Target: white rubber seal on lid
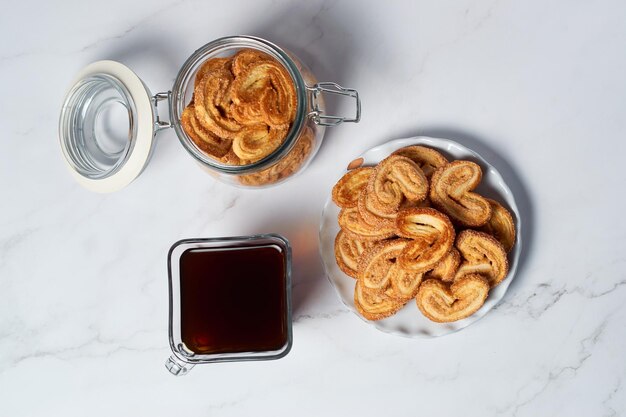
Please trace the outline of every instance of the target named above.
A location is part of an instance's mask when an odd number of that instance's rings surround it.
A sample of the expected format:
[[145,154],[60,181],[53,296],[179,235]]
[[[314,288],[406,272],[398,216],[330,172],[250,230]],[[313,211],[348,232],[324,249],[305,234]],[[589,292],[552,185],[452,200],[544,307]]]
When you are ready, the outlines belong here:
[[[140,175],[150,157],[155,132],[154,113],[150,93],[139,77],[126,66],[118,62],[106,60],[95,62],[87,66],[78,74],[65,98],[59,125],[59,137],[65,161],[71,173],[78,183],[92,191],[102,193],[114,192],[121,189],[129,184]],[[124,134],[119,142],[120,149],[109,150],[98,141],[101,109],[112,102],[128,115],[129,130],[127,140]],[[114,92],[107,95],[108,90]]]

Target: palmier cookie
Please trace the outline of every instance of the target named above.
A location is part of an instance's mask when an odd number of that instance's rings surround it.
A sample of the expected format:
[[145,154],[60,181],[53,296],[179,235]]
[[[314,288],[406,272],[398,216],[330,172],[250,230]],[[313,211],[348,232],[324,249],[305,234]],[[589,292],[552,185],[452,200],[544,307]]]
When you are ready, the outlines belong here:
[[425,278],[430,279],[428,278],[438,279],[445,282],[452,282],[454,279],[461,262],[461,257],[460,253],[457,249],[453,247],[443,259],[436,265],[434,269],[425,274]]
[[398,213],[396,224],[396,232],[399,236],[411,239],[399,257],[399,263],[404,268],[418,273],[425,272],[435,267],[448,253],[454,244],[455,234],[454,227],[446,215],[432,208],[414,208],[403,210]]
[[483,232],[468,229],[460,232],[456,242],[456,246],[459,250],[463,259],[455,277],[455,282],[466,275],[478,273],[485,276],[492,288],[499,284],[506,276],[508,272],[508,264],[507,255],[501,243],[491,236]]
[[477,193],[472,192],[478,185],[482,177],[481,167],[470,161],[457,160],[445,165],[434,172],[431,179],[430,192],[430,198],[434,206],[448,215],[454,221],[461,225],[472,227],[483,226],[491,216],[491,207],[488,201]]
[[420,201],[426,198],[428,190],[428,181],[417,164],[408,158],[397,155],[392,155],[380,162],[371,176],[367,186],[367,208],[377,215],[383,217],[394,217],[400,205],[404,199],[411,201]]
[[224,139],[215,135],[203,127],[197,119],[193,105],[188,105],[183,111],[181,118],[181,125],[197,147],[202,151],[216,158],[221,158],[226,156],[229,152],[232,141],[229,139]]
[[335,185],[332,190],[332,199],[335,204],[342,208],[356,207],[360,193],[367,185],[370,175],[376,170],[372,167],[363,167],[348,171]]
[[409,241],[406,239],[391,239],[376,243],[365,251],[358,262],[358,273],[357,278],[362,282],[365,287],[381,290],[385,289],[390,283],[390,272],[392,268],[396,263],[396,260]]
[[215,70],[206,73],[194,89],[194,109],[198,120],[202,125],[206,129],[215,135],[224,138],[233,139],[236,133],[240,131],[243,126],[237,121],[229,116],[230,100],[229,94],[231,84],[233,81],[233,75],[227,70]]
[[341,228],[347,233],[352,235],[357,238],[367,240],[379,240],[386,239],[395,235],[395,227],[379,227],[373,226],[367,223],[360,217],[357,208],[345,208],[340,211],[338,218],[338,222]]
[[386,228],[395,228],[395,220],[397,216],[397,213],[390,214],[386,217],[382,217],[374,213],[368,206],[367,190],[368,189],[364,188],[359,195],[357,201],[357,209],[360,216],[365,222],[372,226]]
[[355,307],[362,316],[368,320],[379,320],[393,315],[403,307],[405,303],[395,300],[388,295],[388,291],[373,290],[364,286],[361,281],[357,281],[355,286],[354,299]]
[[427,318],[433,321],[442,323],[457,321],[468,317],[476,312],[484,303],[488,295],[490,286],[487,280],[479,274],[471,274],[463,277],[454,282],[451,286],[436,279],[430,279],[426,280],[421,284],[416,297],[416,302],[419,309]]
[[419,288],[421,282],[424,275],[423,273],[417,273],[413,271],[402,268],[399,263],[395,262],[391,267],[388,273],[389,276],[390,290],[386,292],[390,297],[401,302],[405,302],[415,297]]
[[232,84],[232,101],[239,106],[250,106],[254,108],[253,114],[258,114],[258,108],[263,121],[272,126],[289,125],[295,118],[297,99],[294,83],[286,69],[279,63],[275,61],[257,61],[248,65],[241,73],[237,75]]
[[233,56],[232,61],[232,71],[235,76],[238,76],[243,73],[245,69],[252,64],[257,63],[263,61],[271,61],[274,59],[266,53],[257,50],[251,49],[242,49]]
[[501,204],[496,201],[491,199],[487,199],[492,209],[492,214],[489,220],[480,230],[485,232],[495,237],[503,246],[506,252],[510,252],[515,243],[516,233],[515,224],[512,216],[510,212],[504,208]]
[[367,249],[373,245],[373,241],[369,241],[358,239],[348,235],[340,230],[336,237],[334,249],[336,262],[340,269],[347,275],[353,278],[357,278],[357,270],[359,258],[363,253]]
[[278,128],[262,124],[244,127],[240,132],[236,133],[232,143],[232,150],[240,159],[245,164],[253,163],[262,159],[276,150],[284,140],[288,132],[288,128]]
[[428,179],[431,177],[435,170],[447,164],[448,160],[440,153],[434,149],[418,145],[412,145],[397,150],[391,155],[398,155],[406,157],[414,161],[420,168]]
[[197,72],[196,71],[194,86],[198,85],[207,73],[212,71],[219,70],[224,70],[231,71],[231,58],[213,58],[204,62]]
[[288,154],[284,158],[274,165],[270,167],[255,173],[243,175],[239,177],[240,184],[251,185],[257,186],[273,184],[278,182],[285,178],[290,176],[303,167],[308,160],[314,146],[313,141],[314,139],[313,132],[310,127],[306,127],[304,134],[299,138],[296,144]]

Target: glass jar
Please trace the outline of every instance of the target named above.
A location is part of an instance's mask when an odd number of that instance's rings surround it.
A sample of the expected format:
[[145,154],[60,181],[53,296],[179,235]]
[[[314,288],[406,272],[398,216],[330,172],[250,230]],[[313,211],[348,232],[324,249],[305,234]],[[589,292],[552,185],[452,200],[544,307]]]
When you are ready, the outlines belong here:
[[[200,48],[190,56],[179,71],[171,91],[152,95],[141,79],[127,67],[115,61],[98,61],[84,68],[78,75],[67,95],[61,112],[59,129],[60,143],[68,167],[79,183],[93,191],[110,192],[124,187],[139,175],[148,162],[153,148],[153,139],[160,130],[173,128],[184,148],[205,170],[219,180],[233,185],[245,187],[265,187],[285,181],[303,170],[318,151],[326,127],[360,120],[360,100],[357,92],[329,82],[319,83],[306,66],[293,54],[264,39],[245,36],[235,36],[218,39]],[[195,75],[204,62],[211,58],[232,56],[241,49],[252,49],[270,55],[286,69],[293,82],[297,96],[295,118],[283,142],[270,154],[258,161],[244,165],[228,165],[210,157],[198,147],[181,126],[181,118],[184,108],[192,100]],[[325,114],[324,109],[324,93],[349,97],[355,100],[355,113],[350,118]],[[158,115],[161,102],[168,102],[169,121]]]

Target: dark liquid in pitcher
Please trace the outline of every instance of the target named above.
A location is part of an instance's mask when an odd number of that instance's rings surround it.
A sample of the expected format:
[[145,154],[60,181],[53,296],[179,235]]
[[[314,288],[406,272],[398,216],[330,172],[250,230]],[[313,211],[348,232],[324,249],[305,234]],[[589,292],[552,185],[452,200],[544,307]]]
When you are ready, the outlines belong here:
[[188,349],[199,354],[228,353],[278,350],[284,346],[287,340],[285,262],[284,253],[278,246],[266,246],[206,249],[191,249],[184,252],[180,257],[181,321],[182,340]]

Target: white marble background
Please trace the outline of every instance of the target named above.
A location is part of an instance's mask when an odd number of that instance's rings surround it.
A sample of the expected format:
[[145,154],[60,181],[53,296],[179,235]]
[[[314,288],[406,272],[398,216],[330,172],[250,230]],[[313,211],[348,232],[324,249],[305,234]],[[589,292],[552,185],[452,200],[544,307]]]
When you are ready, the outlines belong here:
[[[626,239],[623,159],[626,149],[626,4],[622,1],[387,1],[146,1],[111,0],[104,2],[3,0],[0,18],[0,110],[0,319],[0,416],[167,416],[323,415],[610,416],[626,415],[626,254]],[[417,134],[435,135],[457,140],[481,153],[501,171],[517,196],[525,223],[526,248],[519,274],[502,303],[479,323],[457,334],[433,340],[406,339],[382,334],[345,310],[325,277],[317,253],[317,229],[321,208],[337,172],[352,156],[387,140]],[[56,136],[59,109],[67,84],[81,67],[97,59],[116,59],[132,67],[155,92],[168,90],[186,57],[205,42],[231,34],[261,35],[295,51],[321,78],[359,89],[363,100],[363,122],[329,130],[322,149],[308,170],[294,181],[263,192],[237,190],[214,182],[192,162],[171,131],[161,135],[151,165],[130,187],[111,195],[93,195],[75,184],[63,166]],[[170,376],[162,364],[168,355],[166,257],[169,246],[180,238],[280,232],[294,243],[294,348],[281,361],[199,366],[182,379]]]

